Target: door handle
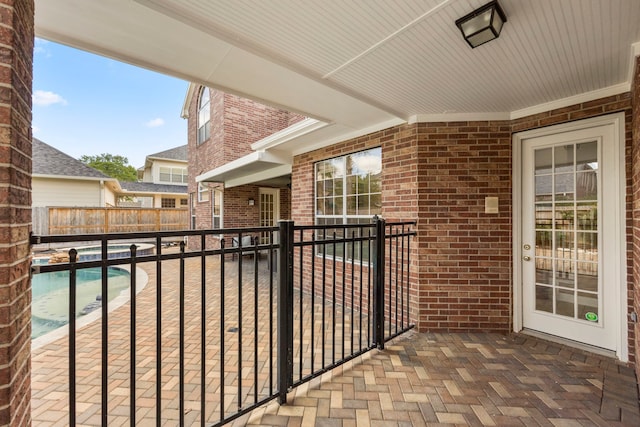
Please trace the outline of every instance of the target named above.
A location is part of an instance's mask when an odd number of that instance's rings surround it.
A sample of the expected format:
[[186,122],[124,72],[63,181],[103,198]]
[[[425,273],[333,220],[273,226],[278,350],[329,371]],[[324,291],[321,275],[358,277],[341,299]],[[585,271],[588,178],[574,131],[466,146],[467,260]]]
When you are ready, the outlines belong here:
[[531,259],[531,257],[529,256],[523,256],[523,260],[526,261],[530,261]]

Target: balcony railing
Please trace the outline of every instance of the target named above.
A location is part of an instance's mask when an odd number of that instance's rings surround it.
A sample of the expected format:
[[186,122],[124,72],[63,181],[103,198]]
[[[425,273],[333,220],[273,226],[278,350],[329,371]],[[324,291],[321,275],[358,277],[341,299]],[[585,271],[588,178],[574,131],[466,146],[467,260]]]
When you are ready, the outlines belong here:
[[[298,226],[286,220],[277,227],[269,227],[173,232],[79,235],[69,236],[33,236],[32,244],[63,244],[77,247],[64,249],[69,258],[54,264],[34,265],[33,273],[68,272],[68,341],[66,378],[58,377],[62,390],[68,383],[69,426],[87,418],[83,408],[99,404],[100,423],[105,426],[126,407],[130,425],[143,421],[163,425],[169,419],[180,425],[223,425],[276,398],[285,404],[288,391],[376,347],[384,348],[384,342],[411,328],[411,237],[415,235],[412,222],[388,224],[377,218],[372,224],[335,226]],[[78,271],[95,267],[100,270],[101,320],[79,329],[77,298],[79,294]],[[127,268],[130,272],[129,301],[116,311],[110,312],[109,267]],[[121,242],[154,242],[156,253],[140,253],[138,244],[130,243],[126,257],[109,257],[110,244]],[[99,242],[95,259],[88,259],[76,245],[89,241]],[[88,371],[99,372],[99,393],[92,397],[86,390],[98,380],[84,375]],[[111,400],[117,395],[128,394],[128,401],[115,410]],[[149,276],[148,287],[139,293],[141,282],[139,271]],[[100,360],[87,359],[98,341]],[[154,411],[147,410],[151,398]],[[174,247],[177,238],[183,239]]]

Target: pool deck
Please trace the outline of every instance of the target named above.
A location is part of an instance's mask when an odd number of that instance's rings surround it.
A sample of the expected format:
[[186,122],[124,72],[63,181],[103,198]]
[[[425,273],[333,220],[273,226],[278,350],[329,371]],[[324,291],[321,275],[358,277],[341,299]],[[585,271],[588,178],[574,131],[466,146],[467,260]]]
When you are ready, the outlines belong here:
[[[419,333],[411,331],[388,343],[384,351],[374,350],[292,391],[286,405],[268,404],[234,421],[229,425],[282,426],[355,426],[359,427],[426,426],[640,426],[637,383],[633,369],[612,359],[524,335]],[[68,337],[62,337],[32,351],[32,414],[34,426],[68,426]],[[150,316],[137,316],[137,425],[155,426],[155,314],[156,264],[140,264],[148,276],[148,282],[137,298],[138,313],[155,313]],[[129,425],[129,304],[126,303],[109,314],[109,426]],[[178,417],[177,343],[175,337],[178,322],[177,289],[178,261],[163,264],[163,345],[163,413],[161,426],[176,426]],[[81,328],[77,337],[77,423],[82,426],[100,425],[100,320]],[[198,348],[187,346],[185,419],[188,426],[200,421]],[[199,306],[199,287],[186,287],[186,306]],[[200,273],[193,260],[187,260],[187,283],[197,283]],[[216,394],[207,395],[207,421],[216,408]],[[197,328],[188,328],[188,333],[199,334]]]

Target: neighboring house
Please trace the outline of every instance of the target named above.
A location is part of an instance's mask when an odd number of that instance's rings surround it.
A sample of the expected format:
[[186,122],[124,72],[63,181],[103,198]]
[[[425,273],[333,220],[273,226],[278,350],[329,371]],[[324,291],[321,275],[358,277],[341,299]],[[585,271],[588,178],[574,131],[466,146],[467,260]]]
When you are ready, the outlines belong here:
[[184,145],[146,156],[145,165],[137,170],[140,182],[121,182],[122,191],[119,195],[118,206],[129,206],[155,208],[188,208],[187,184],[188,186],[187,145]]
[[32,207],[107,207],[116,205],[116,194],[119,190],[118,181],[45,143],[33,137],[32,160],[33,173],[32,188]]

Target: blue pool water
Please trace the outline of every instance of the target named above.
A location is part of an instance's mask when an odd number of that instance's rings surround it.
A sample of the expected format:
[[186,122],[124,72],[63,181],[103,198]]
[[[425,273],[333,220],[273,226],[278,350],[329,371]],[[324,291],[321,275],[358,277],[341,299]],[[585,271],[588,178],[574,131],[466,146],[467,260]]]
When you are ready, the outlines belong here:
[[[65,325],[68,323],[69,297],[69,272],[51,272],[34,274],[32,280],[32,339]],[[99,309],[101,303],[96,300],[101,298],[102,275],[101,268],[77,269],[76,318],[86,314],[92,308]],[[130,283],[130,274],[125,270],[115,267],[108,267],[108,296],[110,301],[119,295],[121,291],[128,288]]]

